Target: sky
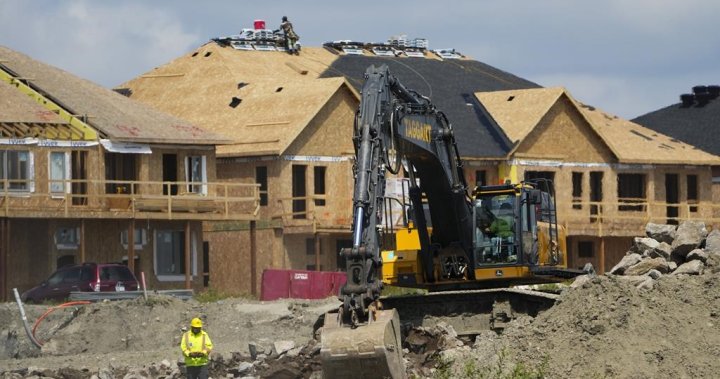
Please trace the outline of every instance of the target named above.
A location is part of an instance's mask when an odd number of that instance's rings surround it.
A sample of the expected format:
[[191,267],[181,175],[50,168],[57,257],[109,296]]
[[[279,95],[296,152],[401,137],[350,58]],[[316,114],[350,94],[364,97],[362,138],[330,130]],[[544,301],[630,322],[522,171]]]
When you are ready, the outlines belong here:
[[690,92],[694,85],[720,84],[720,34],[717,30],[720,1],[712,0],[487,0],[403,1],[275,0],[271,1],[123,0],[0,0],[0,44],[110,88],[114,87],[193,50],[215,37],[237,34],[243,28],[251,27],[255,19],[265,19],[269,28],[277,28],[283,15],[289,16],[304,46],[320,46],[327,41],[346,39],[367,42],[381,42],[394,35],[405,34],[410,38],[428,38],[431,49],[453,48],[465,55],[544,86],[564,86],[578,100],[619,116],[630,119],[678,102],[680,94]]

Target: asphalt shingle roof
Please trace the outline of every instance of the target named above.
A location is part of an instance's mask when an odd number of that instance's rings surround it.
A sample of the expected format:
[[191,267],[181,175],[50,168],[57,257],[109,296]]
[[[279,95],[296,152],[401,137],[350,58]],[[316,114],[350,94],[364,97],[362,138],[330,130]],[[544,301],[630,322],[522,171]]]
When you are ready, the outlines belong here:
[[710,100],[705,106],[696,106],[684,107],[679,103],[671,105],[635,118],[632,121],[645,127],[667,135],[681,141],[695,146],[702,150],[720,156],[720,138],[718,138],[718,132],[720,125],[720,98]]
[[504,158],[513,145],[483,107],[474,97],[474,93],[480,92],[541,87],[537,84],[475,60],[448,60],[442,61],[434,59],[375,57],[347,55],[338,57],[321,77],[345,76],[356,89],[360,91],[364,81],[363,77],[366,70],[370,65],[387,64],[391,73],[407,87],[429,97],[439,110],[445,112],[454,128],[460,154],[467,158]]

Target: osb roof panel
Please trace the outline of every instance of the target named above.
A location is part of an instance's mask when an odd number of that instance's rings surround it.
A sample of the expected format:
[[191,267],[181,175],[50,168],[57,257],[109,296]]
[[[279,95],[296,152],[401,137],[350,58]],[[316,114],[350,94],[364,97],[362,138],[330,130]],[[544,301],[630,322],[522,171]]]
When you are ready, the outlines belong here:
[[0,58],[4,65],[22,77],[31,79],[31,83],[55,99],[67,110],[77,115],[87,115],[89,124],[110,138],[116,140],[155,143],[168,143],[206,145],[228,142],[222,137],[204,130],[183,120],[158,111],[91,82],[80,78],[62,70],[34,60],[8,48],[0,46]]
[[581,112],[606,143],[615,153],[621,163],[674,164],[711,164],[715,165],[720,164],[720,157],[710,154],[695,147],[635,123],[601,111],[595,108],[581,104],[573,99]]
[[[606,113],[578,102],[563,87],[555,87],[493,92],[476,93],[477,97],[512,140],[521,141],[538,125],[540,121],[561,96],[566,96],[577,109],[596,133],[616,156],[621,163],[660,164],[720,164],[720,158],[691,146],[627,120]],[[568,141],[557,141],[562,144]]]
[[[343,78],[319,79],[318,74],[327,68],[327,62],[334,60],[334,55],[322,49],[304,49],[300,56],[274,52],[243,51],[208,43],[194,52],[178,58],[120,86],[131,90],[131,97],[178,116],[225,136],[234,142],[230,145],[217,148],[218,156],[239,156],[269,154],[281,154],[307,125],[332,96],[341,88],[352,91]],[[233,101],[238,104],[232,108]]]
[[562,94],[564,89],[556,87],[554,88],[543,88],[528,90],[515,90],[474,93],[477,98],[493,117],[511,141],[516,144],[528,135]]
[[13,86],[3,81],[0,81],[0,122],[11,123],[39,123],[62,124],[68,124],[62,119],[55,113],[45,108],[23,93]]

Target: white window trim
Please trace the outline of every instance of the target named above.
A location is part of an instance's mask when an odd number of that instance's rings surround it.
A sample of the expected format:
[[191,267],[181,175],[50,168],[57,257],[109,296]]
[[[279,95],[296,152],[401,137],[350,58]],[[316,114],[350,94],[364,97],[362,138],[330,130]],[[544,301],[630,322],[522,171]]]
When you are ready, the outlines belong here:
[[[70,228],[61,227],[56,229],[53,235],[53,241],[58,251],[59,250],[75,250],[79,248],[80,240],[79,242],[80,236],[80,227]],[[57,232],[61,229],[66,229],[70,231],[74,232],[77,242],[73,244],[69,243],[68,244],[64,243],[58,243],[57,238]]]
[[[48,176],[49,180],[52,180],[52,166],[51,157],[53,153],[64,153],[64,180],[71,180],[71,159],[70,152],[52,151],[48,153]],[[71,194],[71,184],[69,181],[65,183],[65,188],[64,193],[58,192],[53,192],[52,187],[53,183],[49,182],[48,185],[48,191],[52,198],[65,198],[64,194]],[[34,185],[34,179],[33,181],[33,187]]]
[[[8,172],[7,161],[7,153],[11,151],[20,152],[27,152],[28,156],[27,189],[11,189],[9,188],[1,190],[6,192],[12,196],[26,197],[28,193],[35,193],[35,180],[34,175],[35,171],[34,164],[34,153],[29,150],[0,150],[0,165],[3,165],[3,171],[6,176]],[[4,178],[0,177],[0,182],[4,180]]]
[[[189,193],[196,194],[207,195],[208,190],[207,181],[207,157],[204,155],[188,155],[185,159],[185,181],[188,183],[185,190]],[[201,193],[192,192],[190,189],[194,184],[190,184],[191,180],[191,160],[195,157],[201,157]]]
[[[155,241],[153,244],[153,267],[155,275],[158,281],[163,282],[180,282],[185,280],[185,275],[158,275],[157,258],[157,254],[158,250],[157,246],[159,239],[157,236],[159,230],[154,230],[153,235],[153,240]],[[195,233],[191,231],[191,267],[192,265],[191,279],[194,279],[197,275],[197,245],[196,243],[197,239]],[[181,230],[161,230],[164,231],[183,231]]]

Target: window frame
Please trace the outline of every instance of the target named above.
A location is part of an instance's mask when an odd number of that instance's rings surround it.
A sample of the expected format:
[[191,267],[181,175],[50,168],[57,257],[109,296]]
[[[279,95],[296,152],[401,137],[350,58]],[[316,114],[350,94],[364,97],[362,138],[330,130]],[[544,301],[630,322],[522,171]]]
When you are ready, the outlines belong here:
[[[617,186],[618,211],[623,212],[641,212],[646,210],[647,194],[647,174],[645,173],[629,172],[631,173],[618,173],[616,182]],[[640,177],[640,185],[638,188],[634,188],[636,183],[628,182],[622,183],[626,180],[633,180]],[[640,196],[626,196],[635,194],[631,193],[640,188]]]
[[[207,195],[207,157],[204,155],[187,155],[185,161],[185,180],[187,184],[186,189],[187,193],[192,194]],[[200,169],[199,178],[196,178],[193,174],[192,170],[194,165],[192,164],[197,161]]]
[[[161,229],[159,230],[154,230],[153,235],[153,270],[158,281],[163,282],[180,282],[185,280],[185,274],[169,274],[159,273],[158,268],[158,245],[161,239],[157,236],[161,233],[170,233],[181,232],[184,240],[184,230],[176,229]],[[190,241],[191,247],[191,280],[194,280],[197,276],[197,237],[195,233],[191,231],[191,236]],[[184,252],[181,252],[181,258],[184,259]]]
[[[313,166],[313,184],[314,206],[326,206],[327,202],[327,166]],[[318,178],[322,178],[319,183]]]
[[[35,192],[34,167],[34,155],[32,151],[28,150],[2,150],[0,154],[0,191],[4,191],[18,193],[31,193]],[[24,172],[26,178],[9,178],[9,172],[10,174],[8,159],[9,161],[9,154],[18,154],[18,162],[20,162],[19,157],[23,152],[27,155],[26,162],[26,166]],[[8,183],[8,188],[5,189],[4,180],[18,180],[18,182],[12,183]],[[19,186],[17,185],[24,186],[24,188],[13,188],[13,186]],[[24,180],[24,182],[20,182],[20,180]]]
[[[134,233],[134,237],[135,241],[134,248],[136,250],[142,250],[145,245],[147,245],[147,229],[139,227],[141,228],[135,228]],[[129,230],[125,229],[120,232],[120,243],[126,251],[129,247],[128,242],[128,231]],[[140,241],[138,243],[138,237]]]
[[[48,154],[48,193],[55,198],[63,198],[65,194],[71,193],[71,184],[69,181],[71,178],[71,162],[70,152],[66,151],[50,151]],[[63,159],[62,178],[59,179],[53,178],[53,155],[62,155]],[[63,182],[52,182],[61,180]],[[60,188],[60,190],[55,190],[54,188]]]
[[266,206],[269,204],[268,181],[268,166],[255,166],[255,183],[259,185],[258,191],[259,197],[259,206]]

